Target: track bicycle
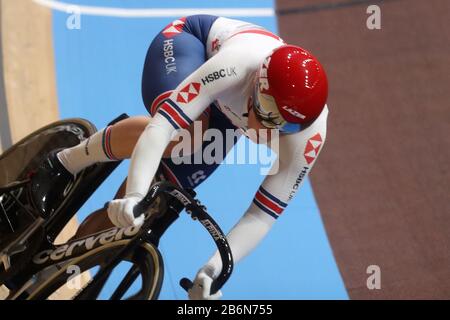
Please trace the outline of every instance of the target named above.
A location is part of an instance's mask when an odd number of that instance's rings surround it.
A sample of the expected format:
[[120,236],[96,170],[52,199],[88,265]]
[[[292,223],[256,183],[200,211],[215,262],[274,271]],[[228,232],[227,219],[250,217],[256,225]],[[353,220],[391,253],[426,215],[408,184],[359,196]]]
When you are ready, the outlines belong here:
[[[230,276],[233,268],[233,261],[231,251],[224,235],[220,228],[197,199],[193,190],[185,190],[166,181],[163,173],[159,170],[147,196],[135,207],[136,214],[146,213],[145,224],[139,229],[134,227],[124,228],[112,228],[58,245],[53,244],[55,239],[65,225],[116,167],[120,162],[103,163],[94,165],[84,170],[76,177],[73,187],[55,213],[50,216],[43,216],[34,207],[29,194],[30,173],[42,160],[48,152],[56,148],[74,146],[97,131],[89,121],[82,119],[68,119],[51,124],[31,134],[0,155],[0,284],[6,285],[11,290],[7,299],[49,299],[62,287],[74,281],[72,270],[76,269],[78,274],[95,272],[94,276],[76,290],[73,299],[97,299],[102,297],[102,291],[109,280],[122,263],[127,262],[128,270],[122,277],[119,284],[113,289],[109,299],[157,299],[161,288],[164,272],[162,257],[158,249],[159,240],[166,230],[178,217],[184,209],[195,220],[199,220],[209,233],[219,249],[223,265],[222,272],[213,283],[211,290],[212,294],[220,289]],[[185,278],[179,282],[187,291],[192,283]],[[124,114],[109,123],[114,124],[128,116]],[[136,282],[140,283],[136,291]]]

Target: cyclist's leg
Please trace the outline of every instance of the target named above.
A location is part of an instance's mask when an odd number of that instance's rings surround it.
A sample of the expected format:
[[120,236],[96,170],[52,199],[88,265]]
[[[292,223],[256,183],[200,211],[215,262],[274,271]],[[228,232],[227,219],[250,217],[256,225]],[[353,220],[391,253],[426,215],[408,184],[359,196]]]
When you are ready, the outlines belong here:
[[[80,224],[76,233],[72,239],[77,239],[97,232],[103,230],[114,227],[114,226],[108,217],[107,212],[104,208],[99,209],[93,212]],[[127,180],[125,179],[119,188],[114,197],[114,199],[124,198],[122,197],[125,195],[126,183]]]
[[[216,106],[211,105],[203,115],[202,123],[203,125],[202,137],[207,129],[217,130],[223,137],[221,157],[217,157],[215,162],[211,164],[206,164],[203,154],[206,148],[216,141],[203,141],[198,151],[196,149],[189,157],[189,163],[183,163],[179,164],[177,159],[171,159],[171,148],[167,148],[162,160],[162,169],[168,179],[177,184],[186,188],[195,188],[215,171],[230,150],[235,144],[241,135],[240,132],[224,114],[218,110]],[[115,199],[124,197],[126,186],[126,178],[115,195]],[[227,130],[232,130],[233,134],[227,134]],[[192,126],[189,128],[190,132],[193,137]],[[196,163],[197,159],[201,159],[201,163]],[[227,142],[227,136],[231,141]],[[202,157],[197,156],[200,153]]]
[[[202,163],[195,163],[195,159],[199,153],[203,153],[205,149],[213,142],[207,141],[202,143],[200,150],[190,156],[190,164],[177,164],[175,159],[170,158],[170,154],[166,157],[162,159],[162,168],[165,175],[169,180],[185,188],[195,188],[208,178],[219,166],[221,158],[216,158],[217,162],[210,164],[205,164],[203,155],[201,158]],[[211,106],[210,110],[209,128],[218,130],[223,137],[224,144],[222,146],[222,158],[224,158],[228,152],[234,145],[239,137],[239,131],[234,131],[236,135],[231,143],[226,143],[226,130],[236,130],[236,127],[215,106]],[[88,216],[81,224],[74,238],[80,238],[107,228],[114,227],[108,217],[105,209],[100,209]],[[114,198],[121,198],[125,195],[126,179],[117,192]]]

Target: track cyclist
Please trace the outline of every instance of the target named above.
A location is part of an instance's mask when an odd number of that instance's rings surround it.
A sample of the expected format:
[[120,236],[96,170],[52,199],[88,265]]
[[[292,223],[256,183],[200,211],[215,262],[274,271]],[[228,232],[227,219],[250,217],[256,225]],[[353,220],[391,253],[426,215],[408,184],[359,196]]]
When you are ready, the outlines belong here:
[[[32,192],[35,204],[45,214],[52,214],[68,193],[75,176],[83,169],[95,163],[131,158],[124,196],[111,202],[107,211],[97,215],[97,221],[122,227],[142,224],[144,217],[135,218],[131,210],[145,196],[160,163],[165,174],[175,183],[186,188],[195,188],[213,173],[220,163],[176,164],[170,154],[176,144],[173,140],[184,129],[192,133],[194,121],[200,121],[203,130],[216,128],[225,136],[226,129],[234,129],[258,143],[269,143],[276,130],[279,139],[278,170],[275,174],[267,175],[246,211],[227,236],[236,263],[249,254],[264,237],[292,199],[313,166],[326,138],[328,82],[324,69],[316,58],[303,48],[285,43],[281,38],[259,26],[242,21],[209,15],[194,15],[177,19],[164,28],[151,42],[144,62],[142,80],[142,98],[149,115],[132,117],[105,128],[78,145],[64,150],[53,150],[32,177]],[[211,282],[221,271],[221,262],[217,252],[198,272],[189,293],[189,299],[220,299],[222,292],[210,295]],[[205,149],[213,141],[203,141],[200,150],[194,150],[190,156]],[[223,145],[223,156],[233,146]],[[88,228],[89,224],[83,223],[80,228]],[[263,137],[262,131],[269,132]]]

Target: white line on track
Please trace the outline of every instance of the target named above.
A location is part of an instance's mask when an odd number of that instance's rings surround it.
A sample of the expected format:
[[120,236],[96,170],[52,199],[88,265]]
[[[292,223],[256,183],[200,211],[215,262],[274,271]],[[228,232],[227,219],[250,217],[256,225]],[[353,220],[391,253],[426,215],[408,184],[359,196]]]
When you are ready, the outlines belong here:
[[124,8],[102,7],[78,5],[52,0],[33,0],[33,2],[51,9],[68,13],[73,13],[75,12],[84,15],[91,15],[125,18],[167,17],[186,16],[196,14],[207,14],[231,17],[271,17],[275,16],[274,8],[136,8],[134,9]]

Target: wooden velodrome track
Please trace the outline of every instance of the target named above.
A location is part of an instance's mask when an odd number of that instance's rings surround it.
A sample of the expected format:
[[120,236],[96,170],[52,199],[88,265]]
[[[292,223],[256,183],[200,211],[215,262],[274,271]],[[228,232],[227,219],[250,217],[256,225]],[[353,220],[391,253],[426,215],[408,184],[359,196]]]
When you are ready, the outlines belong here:
[[[0,0],[0,129],[0,151],[35,130],[47,124],[59,119],[56,91],[52,35],[52,15],[49,9],[39,6],[30,1]],[[75,217],[66,227],[58,238],[57,242],[70,238],[76,231],[77,222]],[[61,290],[59,298],[66,296],[67,292]],[[0,296],[3,294],[0,287]]]
[[[306,47],[320,58],[328,71],[330,86],[330,120],[328,140],[311,177],[318,202],[335,256],[351,299],[408,298],[450,298],[450,210],[448,198],[450,175],[449,161],[450,157],[449,138],[450,111],[448,106],[450,75],[448,68],[450,57],[450,32],[448,27],[450,4],[449,0],[407,0],[376,1],[334,0],[308,1],[280,0],[277,4],[280,34],[286,41]],[[0,98],[0,150],[35,129],[58,118],[52,45],[51,12],[28,1],[0,0]],[[370,31],[366,27],[366,7],[374,2],[382,9],[382,29]],[[370,265],[379,265],[381,269],[381,290],[368,290],[366,286],[366,268]],[[67,233],[73,232],[73,225]]]
[[[356,299],[424,298],[450,299],[450,110],[449,106],[450,64],[450,0],[436,0],[348,1],[344,0],[310,1],[285,1],[277,1],[280,34],[284,40],[308,48],[321,59],[329,75],[330,89],[329,103],[330,119],[326,145],[311,176],[316,197],[336,259],[350,297]],[[370,31],[366,27],[366,7],[374,2],[380,6],[382,29]],[[370,265],[379,265],[381,269],[381,290],[368,290],[366,286],[366,268]],[[332,4],[322,6],[318,3]]]

